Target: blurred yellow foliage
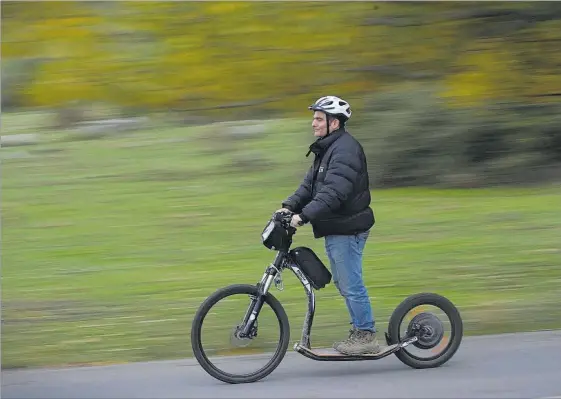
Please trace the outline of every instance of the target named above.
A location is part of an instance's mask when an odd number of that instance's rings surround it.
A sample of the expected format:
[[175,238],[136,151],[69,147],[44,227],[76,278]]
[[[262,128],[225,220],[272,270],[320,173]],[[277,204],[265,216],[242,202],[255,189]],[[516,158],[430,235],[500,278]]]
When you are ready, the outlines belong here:
[[[2,2],[3,32],[2,55],[4,59],[34,59],[38,61],[33,75],[20,90],[30,104],[57,106],[73,101],[100,101],[121,105],[161,108],[171,107],[196,108],[248,101],[271,100],[306,94],[311,98],[329,92],[353,98],[415,79],[431,79],[446,86],[444,95],[457,100],[459,104],[471,104],[485,100],[547,95],[561,92],[560,64],[561,22],[557,19],[540,22],[511,34],[492,34],[496,39],[489,40],[484,33],[474,38],[474,31],[495,27],[456,14],[481,10],[470,4],[444,4],[428,3],[415,5],[395,3],[347,2],[343,8],[339,2],[117,2],[112,3],[80,2]],[[489,9],[510,8],[522,11],[533,5],[489,4]]]

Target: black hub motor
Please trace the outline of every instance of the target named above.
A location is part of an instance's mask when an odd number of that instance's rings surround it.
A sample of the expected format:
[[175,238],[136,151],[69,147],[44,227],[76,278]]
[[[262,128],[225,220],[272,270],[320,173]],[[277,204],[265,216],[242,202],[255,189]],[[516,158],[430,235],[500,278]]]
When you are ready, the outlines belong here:
[[431,313],[424,312],[416,315],[409,324],[407,331],[407,335],[411,337],[417,336],[418,340],[412,344],[419,349],[430,349],[436,347],[441,341],[444,335],[444,327],[440,319]]

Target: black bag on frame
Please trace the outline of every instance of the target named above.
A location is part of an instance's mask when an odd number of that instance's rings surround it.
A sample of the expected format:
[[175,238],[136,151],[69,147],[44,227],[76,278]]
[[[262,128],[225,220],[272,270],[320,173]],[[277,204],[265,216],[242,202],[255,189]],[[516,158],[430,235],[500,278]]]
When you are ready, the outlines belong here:
[[314,289],[319,290],[329,284],[332,278],[332,274],[311,248],[300,246],[302,247],[297,247],[290,250],[290,254],[292,259],[302,271],[309,280]]

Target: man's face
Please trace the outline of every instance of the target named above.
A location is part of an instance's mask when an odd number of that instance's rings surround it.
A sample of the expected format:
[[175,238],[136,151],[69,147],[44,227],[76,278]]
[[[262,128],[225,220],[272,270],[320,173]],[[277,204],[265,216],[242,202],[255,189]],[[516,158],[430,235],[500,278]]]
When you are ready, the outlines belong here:
[[[326,114],[320,111],[315,111],[313,118],[312,126],[315,137],[323,137],[327,135],[327,118]],[[332,132],[339,127],[339,123],[336,119],[331,121],[330,127],[329,131]]]

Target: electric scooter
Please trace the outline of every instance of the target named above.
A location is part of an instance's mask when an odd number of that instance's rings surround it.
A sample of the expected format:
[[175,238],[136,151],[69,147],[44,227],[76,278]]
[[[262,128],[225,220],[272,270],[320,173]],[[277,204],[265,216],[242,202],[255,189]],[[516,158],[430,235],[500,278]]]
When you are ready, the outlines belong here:
[[[274,261],[267,267],[261,279],[256,285],[246,284],[234,284],[219,289],[209,296],[200,306],[192,322],[191,343],[194,356],[205,371],[214,378],[231,384],[256,382],[271,374],[279,365],[287,353],[290,337],[290,327],[287,315],[283,307],[276,297],[269,291],[274,282],[278,289],[282,281],[281,273],[285,270],[291,270],[304,287],[308,301],[307,311],[300,340],[294,344],[293,349],[307,358],[318,361],[360,361],[381,359],[393,354],[406,365],[418,369],[438,367],[450,360],[459,348],[463,335],[463,323],[459,311],[451,301],[441,295],[433,293],[420,293],[409,296],[396,307],[389,320],[388,330],[385,334],[386,345],[379,353],[359,355],[346,355],[331,349],[312,348],[310,340],[315,311],[315,291],[323,288],[332,280],[332,275],[312,249],[302,246],[290,249],[296,229],[290,225],[293,213],[289,212],[274,213],[261,234],[262,244],[271,250],[277,251]],[[264,305],[270,306],[277,318],[280,328],[280,337],[277,348],[271,360],[263,367],[255,372],[246,374],[234,374],[223,371],[210,361],[202,347],[202,327],[205,318],[219,301],[234,295],[250,296],[250,303],[241,322],[233,328],[231,339],[246,344],[257,337],[259,315]],[[401,335],[400,326],[404,318],[412,309],[430,304],[443,311],[449,319],[451,326],[450,336],[446,338],[442,321],[432,313],[424,311],[416,314],[408,324],[406,331]],[[407,347],[415,347],[422,350],[441,349],[437,354],[424,358],[408,352]]]

